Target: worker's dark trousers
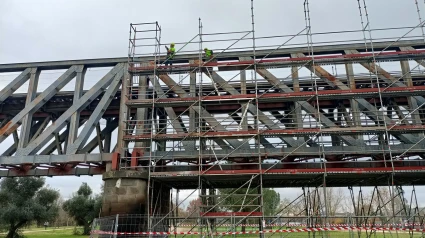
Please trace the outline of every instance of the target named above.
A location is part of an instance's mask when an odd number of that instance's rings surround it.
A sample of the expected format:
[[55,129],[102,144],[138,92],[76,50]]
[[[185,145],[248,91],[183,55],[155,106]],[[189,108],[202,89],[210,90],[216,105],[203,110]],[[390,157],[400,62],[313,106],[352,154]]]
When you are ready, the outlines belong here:
[[172,66],[173,64],[173,60],[172,59],[168,59],[164,61],[165,66],[169,66],[168,65]]

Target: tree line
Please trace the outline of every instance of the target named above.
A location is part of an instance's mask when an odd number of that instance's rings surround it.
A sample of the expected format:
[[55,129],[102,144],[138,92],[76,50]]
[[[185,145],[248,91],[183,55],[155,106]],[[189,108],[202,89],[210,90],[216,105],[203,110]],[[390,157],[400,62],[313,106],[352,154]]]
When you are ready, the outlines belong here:
[[[357,200],[353,202],[351,197],[340,188],[312,189],[304,192],[304,196],[299,196],[296,200],[291,200],[286,197],[281,198],[279,193],[273,189],[265,188],[261,191],[257,188],[223,189],[218,189],[215,194],[191,200],[186,208],[179,206],[176,213],[179,217],[188,218],[193,221],[201,212],[264,212],[264,216],[275,217],[291,217],[290,222],[306,222],[298,217],[307,214],[326,217],[340,215],[340,218],[327,219],[328,223],[366,222],[361,219],[347,221],[344,217],[357,215],[362,216],[373,216],[377,217],[374,221],[378,223],[391,221],[399,223],[404,220],[395,220],[392,210],[397,209],[406,219],[420,209],[418,207],[414,208],[408,201],[400,196],[391,200],[396,194],[392,194],[388,188],[380,187],[362,195],[362,201]],[[22,236],[21,230],[26,227],[35,225],[42,226],[48,222],[52,226],[62,226],[75,225],[82,226],[84,236],[89,234],[91,225],[95,218],[99,216],[102,203],[102,193],[94,194],[91,188],[84,182],[68,201],[60,197],[59,191],[45,186],[45,178],[27,177],[20,178],[3,178],[0,182],[0,231],[7,233],[6,238],[16,238]],[[258,222],[247,219],[242,219],[239,224]],[[271,218],[266,223],[270,223],[282,221]],[[354,209],[353,203],[358,203]],[[423,212],[417,215],[424,216]],[[398,193],[404,193],[401,189]],[[175,208],[175,203],[171,206]]]

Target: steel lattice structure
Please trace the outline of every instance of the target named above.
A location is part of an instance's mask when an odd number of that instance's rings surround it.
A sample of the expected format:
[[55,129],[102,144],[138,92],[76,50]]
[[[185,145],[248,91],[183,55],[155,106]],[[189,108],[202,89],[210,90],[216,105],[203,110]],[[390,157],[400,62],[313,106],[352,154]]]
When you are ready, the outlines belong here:
[[[97,234],[130,235],[164,235],[156,232],[171,232],[176,235],[182,227],[189,227],[185,236],[197,229],[196,235],[225,235],[219,227],[231,232],[247,222],[254,223],[257,233],[263,235],[267,226],[283,228],[295,223],[299,226],[320,227],[325,234],[338,217],[329,213],[326,187],[348,187],[354,211],[344,218],[352,236],[359,226],[382,226],[391,231],[387,224],[407,222],[409,234],[423,230],[424,214],[420,211],[415,187],[409,199],[404,194],[403,186],[425,185],[425,72],[425,41],[422,18],[417,26],[400,28],[405,34],[392,38],[372,38],[374,32],[396,29],[371,29],[365,1],[358,1],[362,27],[358,32],[364,38],[344,42],[313,42],[318,35],[342,34],[347,32],[313,33],[311,29],[309,2],[304,3],[306,27],[296,34],[280,36],[276,46],[263,46],[258,42],[272,37],[255,37],[253,2],[252,3],[252,30],[238,32],[204,33],[202,23],[199,19],[199,34],[181,45],[172,61],[172,67],[164,64],[169,61],[161,49],[161,28],[157,22],[130,25],[129,57],[122,58],[12,64],[0,65],[0,73],[21,72],[0,93],[0,143],[13,136],[14,143],[0,156],[0,177],[28,176],[93,175],[108,172],[132,171],[142,174],[147,183],[144,215],[116,215],[109,209],[110,217],[97,221]],[[264,213],[263,188],[302,187],[304,192],[292,203],[304,203],[302,211],[288,213],[285,209],[269,216]],[[178,216],[179,206],[189,198],[178,198],[179,190],[192,190],[201,200],[200,209],[186,217]],[[63,74],[54,81],[42,92],[36,92],[40,74],[53,70],[64,70]],[[107,68],[108,72],[88,90],[83,89],[86,71],[94,68]],[[233,196],[237,200],[243,200],[242,205],[233,204],[237,211],[223,209],[223,200]],[[362,186],[372,186],[374,207],[365,203]],[[204,47],[221,41],[212,58],[205,59],[202,52]],[[58,92],[74,79],[76,89],[71,92]],[[390,200],[385,200],[378,186],[389,186]],[[25,95],[13,93],[26,82],[30,83]],[[199,45],[197,50],[185,50],[189,44]],[[225,194],[218,192],[223,188],[233,188],[232,192]],[[237,48],[238,43],[247,41],[252,45]],[[117,131],[116,145],[112,147],[113,131]],[[223,36],[222,40],[208,40],[212,36]],[[415,29],[423,32],[418,35],[410,35]],[[107,124],[102,128],[99,122],[104,119]],[[118,229],[118,223],[128,224]],[[302,43],[291,44],[299,38]]]

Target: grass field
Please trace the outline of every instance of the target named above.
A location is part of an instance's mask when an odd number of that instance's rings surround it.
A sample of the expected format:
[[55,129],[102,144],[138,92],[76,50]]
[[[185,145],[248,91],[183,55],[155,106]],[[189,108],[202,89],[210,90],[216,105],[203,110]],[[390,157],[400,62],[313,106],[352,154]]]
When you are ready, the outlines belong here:
[[[25,237],[30,238],[40,238],[44,237],[51,238],[57,238],[55,237],[62,238],[79,238],[83,237],[87,238],[89,236],[85,235],[75,235],[73,234],[74,230],[74,227],[67,227],[51,228],[47,228],[45,231],[44,227],[42,228],[37,228],[23,229],[22,232]],[[1,233],[0,232],[0,237],[3,237],[7,234]],[[76,229],[81,233],[82,229],[78,228]]]
[[[425,235],[419,232],[415,232],[413,236],[406,232],[387,232],[383,233],[382,231],[375,233],[368,237],[363,230],[359,236],[357,232],[339,231],[330,231],[328,232],[320,232],[310,233],[306,232],[292,233],[285,233],[265,234],[264,238],[265,237],[288,238],[300,238],[304,237],[315,238],[349,238],[353,237],[358,238],[363,238],[369,237],[374,238],[406,238],[415,237],[413,238],[425,237]],[[30,238],[40,238],[44,237],[49,238],[76,238],[89,237],[86,235],[73,235],[74,227],[62,227],[60,228],[52,228],[45,230],[42,228],[35,228],[24,230],[25,237]],[[249,238],[260,237],[257,235],[250,235],[237,235],[236,236],[230,235],[224,237],[234,237]],[[199,238],[199,235],[186,235],[185,238]],[[168,237],[175,237],[181,238],[184,236],[180,235],[174,236],[173,234]],[[0,233],[0,238],[2,235]]]
[[83,237],[87,238],[89,236],[85,235],[73,235],[73,229],[57,229],[53,230],[39,231],[28,232],[24,232],[24,236],[28,238],[41,238],[45,237],[50,238],[79,238]]

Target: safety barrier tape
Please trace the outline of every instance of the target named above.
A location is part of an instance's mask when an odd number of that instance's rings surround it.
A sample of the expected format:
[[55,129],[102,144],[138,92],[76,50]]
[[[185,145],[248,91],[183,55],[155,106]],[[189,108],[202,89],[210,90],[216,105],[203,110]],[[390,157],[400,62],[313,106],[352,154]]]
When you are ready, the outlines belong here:
[[100,235],[104,234],[113,235],[204,235],[202,234],[209,235],[207,234],[214,235],[234,235],[251,234],[274,233],[287,233],[308,232],[331,231],[365,230],[366,231],[404,231],[421,232],[425,232],[425,229],[401,228],[392,228],[360,227],[329,227],[327,228],[306,228],[294,229],[272,230],[256,231],[220,232],[175,232],[112,232],[96,230],[91,232],[91,234],[96,234]]
[[[318,224],[313,225],[297,223],[274,223],[272,224],[266,224],[266,226],[274,226],[272,227],[281,226],[295,226],[316,227],[359,227],[388,226],[420,226],[425,224],[416,223],[394,224],[359,224],[360,225],[354,224],[330,224],[326,225]],[[199,226],[203,226],[205,225],[191,224],[179,224],[175,226],[178,227],[190,227]],[[237,227],[257,227],[260,225],[256,224],[238,224]],[[216,227],[233,227],[236,225],[232,224],[216,224]]]

